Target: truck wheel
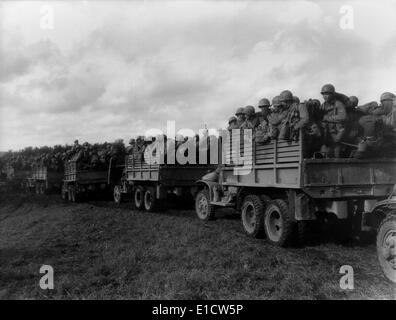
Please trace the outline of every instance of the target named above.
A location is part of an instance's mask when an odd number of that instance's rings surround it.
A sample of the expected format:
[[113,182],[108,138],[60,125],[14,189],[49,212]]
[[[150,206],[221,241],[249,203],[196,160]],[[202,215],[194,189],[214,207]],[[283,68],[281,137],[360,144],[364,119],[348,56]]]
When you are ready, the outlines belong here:
[[43,195],[45,194],[45,183],[40,183],[40,194]]
[[69,196],[69,201],[74,202],[76,202],[76,190],[75,186],[71,186],[70,185],[68,194]]
[[141,210],[143,209],[144,205],[144,195],[145,191],[143,187],[141,186],[137,186],[134,191],[134,202],[136,209]]
[[155,211],[157,203],[156,195],[155,192],[154,188],[147,188],[144,194],[144,207],[146,211],[151,212]]
[[63,186],[61,188],[61,195],[63,200],[67,200],[68,198],[68,192],[67,187]]
[[268,239],[271,243],[281,247],[285,247],[290,245],[294,237],[295,223],[290,220],[288,209],[288,205],[286,201],[280,199],[276,199],[269,202],[265,211],[264,224],[266,234]]
[[122,201],[122,187],[120,185],[116,185],[115,187],[114,185],[113,194],[114,201],[117,205],[120,204]]
[[387,278],[396,284],[396,216],[391,215],[384,219],[380,225],[378,230],[377,237],[377,253],[379,261],[383,271]]
[[259,196],[255,195],[249,195],[244,198],[241,210],[241,217],[244,230],[247,235],[251,237],[258,238],[262,238],[264,234],[264,206]]
[[199,219],[204,221],[213,220],[215,216],[215,208],[214,206],[210,204],[210,199],[208,190],[204,189],[206,190],[201,190],[197,195],[195,201],[195,205],[196,213]]

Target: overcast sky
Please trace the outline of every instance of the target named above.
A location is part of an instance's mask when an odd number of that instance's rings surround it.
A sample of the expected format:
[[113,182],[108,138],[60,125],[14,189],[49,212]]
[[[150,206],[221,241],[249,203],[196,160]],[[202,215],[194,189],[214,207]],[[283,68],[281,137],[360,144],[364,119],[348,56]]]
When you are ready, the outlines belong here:
[[[105,1],[29,2],[0,2],[0,150],[18,149],[23,147],[72,143],[74,139],[92,142],[112,141],[120,137],[126,141],[149,128],[165,128],[167,120],[175,120],[177,129],[186,127],[197,130],[206,124],[209,129],[223,127],[236,108],[250,104],[257,105],[258,99],[265,97],[271,98],[284,89],[290,89],[302,99],[313,97],[320,98],[320,88],[325,83],[333,83],[338,91],[359,97],[362,102],[377,100],[383,91],[396,92],[396,1],[390,1],[242,1],[169,1]],[[353,29],[345,28],[345,15],[341,9],[342,5],[350,5],[353,10]],[[49,27],[53,11],[53,29]]]

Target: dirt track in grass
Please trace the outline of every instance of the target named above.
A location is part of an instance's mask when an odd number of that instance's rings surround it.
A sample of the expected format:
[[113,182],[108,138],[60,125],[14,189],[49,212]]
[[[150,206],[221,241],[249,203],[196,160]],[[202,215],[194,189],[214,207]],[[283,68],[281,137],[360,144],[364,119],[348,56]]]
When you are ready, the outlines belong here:
[[[19,195],[11,197],[3,195],[0,206],[0,298],[5,299],[253,299],[395,299],[396,289],[383,275],[378,263],[374,244],[347,246],[328,242],[309,247],[282,249],[277,248],[261,240],[251,239],[245,236],[238,216],[229,212],[220,212],[216,221],[203,223],[197,219],[192,209],[169,209],[156,213],[134,211],[129,203],[118,207],[111,202],[99,201],[75,204],[62,202],[57,195],[36,197]],[[45,264],[54,267],[55,290],[43,290],[39,288],[40,266]],[[342,265],[351,265],[354,270],[354,290],[341,290],[339,283],[341,276],[339,272]]]

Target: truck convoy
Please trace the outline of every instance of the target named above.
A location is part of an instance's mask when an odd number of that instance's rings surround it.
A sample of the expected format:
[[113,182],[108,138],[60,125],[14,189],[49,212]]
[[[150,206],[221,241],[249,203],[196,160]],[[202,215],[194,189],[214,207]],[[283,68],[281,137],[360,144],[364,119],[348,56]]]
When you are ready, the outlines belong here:
[[63,182],[60,176],[42,168],[36,168],[31,173],[8,171],[8,178],[17,183],[27,179],[41,193],[60,182],[62,197],[73,202],[81,200],[89,194],[106,193],[112,190],[114,200],[117,204],[129,197],[138,210],[154,211],[169,198],[175,196],[194,199],[197,217],[203,221],[214,220],[218,208],[232,208],[240,213],[243,230],[248,236],[267,239],[272,244],[283,247],[306,241],[313,235],[316,225],[322,221],[335,221],[339,227],[337,232],[346,236],[363,231],[377,232],[377,249],[379,262],[385,274],[391,281],[396,282],[396,159],[388,158],[357,159],[351,158],[323,158],[320,154],[308,155],[306,141],[301,133],[296,141],[276,139],[266,143],[260,143],[252,139],[237,139],[239,132],[226,139],[219,139],[217,152],[220,163],[216,164],[195,162],[182,164],[157,163],[141,153],[128,154],[125,158],[111,159],[108,167],[93,169],[82,168],[76,159],[65,163]]

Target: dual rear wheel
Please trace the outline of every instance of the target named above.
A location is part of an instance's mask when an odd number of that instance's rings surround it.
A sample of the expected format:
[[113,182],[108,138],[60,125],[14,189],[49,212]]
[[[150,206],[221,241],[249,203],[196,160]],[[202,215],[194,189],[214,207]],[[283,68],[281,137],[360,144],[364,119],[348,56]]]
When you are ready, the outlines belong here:
[[155,211],[158,205],[158,201],[156,195],[155,188],[153,187],[149,187],[137,186],[134,190],[133,196],[134,202],[136,209],[151,212]]
[[272,244],[283,247],[289,246],[294,241],[296,223],[290,219],[288,205],[286,201],[282,199],[271,200],[268,196],[249,195],[244,198],[241,209],[241,214],[242,224],[245,232],[248,236],[256,238],[262,238],[266,237]]

